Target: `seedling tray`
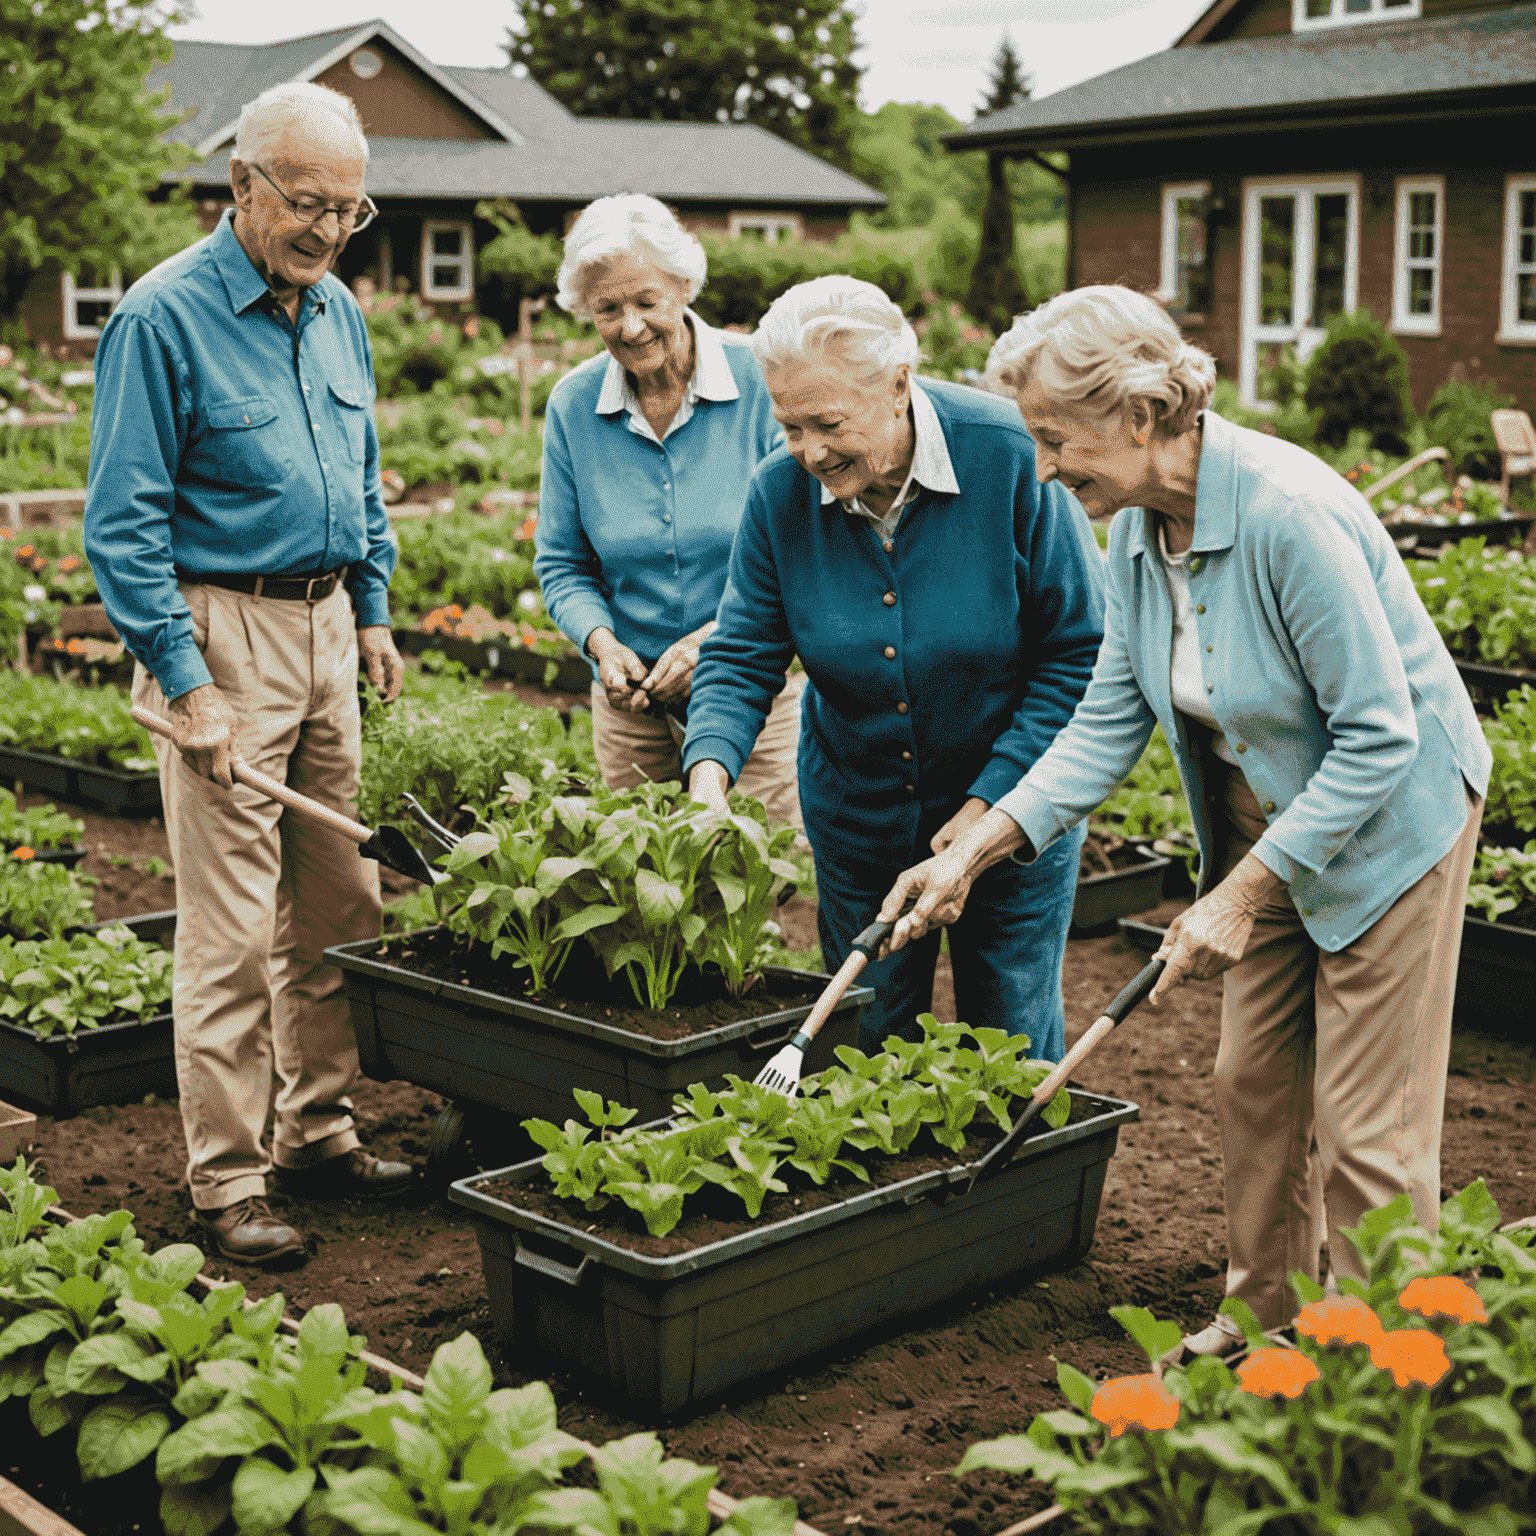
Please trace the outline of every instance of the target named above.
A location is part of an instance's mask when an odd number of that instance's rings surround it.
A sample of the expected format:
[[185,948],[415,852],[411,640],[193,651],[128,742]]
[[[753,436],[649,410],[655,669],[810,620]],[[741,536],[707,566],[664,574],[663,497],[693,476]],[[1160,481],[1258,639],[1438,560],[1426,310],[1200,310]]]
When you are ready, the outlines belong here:
[[0,782],[18,781],[28,788],[67,801],[92,803],[126,815],[157,815],[162,808],[158,773],[97,768],[55,755],[33,752],[10,747],[0,750]]
[[1099,936],[1113,932],[1119,918],[1154,907],[1162,898],[1164,879],[1172,861],[1144,847],[1137,847],[1142,862],[1117,871],[1078,879],[1069,933],[1072,938]]
[[[727,1072],[750,1079],[795,1032],[816,998],[781,1007],[768,998],[764,1014],[678,1040],[655,1040],[579,1014],[575,1003],[565,1012],[517,998],[438,980],[377,957],[378,940],[366,940],[326,950],[326,960],[342,969],[364,1074],[379,1081],[402,1080],[464,1102],[514,1115],[564,1121],[573,1111],[572,1089],[585,1088],[638,1110],[648,1120],[671,1113],[673,1096],[697,1081],[720,1086]],[[862,1008],[874,999],[870,988],[850,988],[807,1054],[807,1072],[834,1064],[833,1047],[856,1044]],[[767,980],[824,986],[826,977],[770,966]]]
[[31,1151],[34,1142],[37,1120],[37,1114],[0,1102],[0,1165],[10,1167],[18,1156]]
[[553,663],[556,670],[549,687],[554,691],[583,694],[590,692],[593,676],[590,665],[579,656],[550,657],[536,653],[512,641],[477,641],[435,633],[398,629],[393,632],[397,645],[405,653],[418,655],[428,650],[437,650],[475,671],[485,671],[543,687],[549,666]]
[[1075,1264],[1092,1246],[1105,1175],[1122,1124],[1137,1118],[1139,1109],[1127,1101],[1074,1092],[1095,1111],[1082,1121],[1028,1139],[1005,1170],[966,1193],[969,1166],[937,1170],[668,1258],[649,1258],[516,1205],[516,1188],[543,1173],[539,1160],[454,1183],[449,1198],[473,1214],[493,1318],[511,1359],[539,1353],[606,1385],[642,1414],[658,1418],[928,1307],[1011,1274]]

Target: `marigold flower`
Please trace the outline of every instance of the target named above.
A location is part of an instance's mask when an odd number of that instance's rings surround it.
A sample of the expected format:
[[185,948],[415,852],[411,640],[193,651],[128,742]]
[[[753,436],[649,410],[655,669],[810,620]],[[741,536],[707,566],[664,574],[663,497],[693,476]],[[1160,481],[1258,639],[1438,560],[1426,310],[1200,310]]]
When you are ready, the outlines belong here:
[[513,536],[518,540],[533,539],[539,515],[535,512],[520,525]]
[[71,638],[66,642],[65,649],[72,654],[83,654],[87,648],[83,640],[76,638]]
[[1293,1399],[1298,1397],[1307,1384],[1320,1378],[1319,1367],[1307,1356],[1294,1350],[1279,1348],[1264,1348],[1254,1352],[1236,1368],[1240,1388],[1252,1395],[1268,1398],[1278,1396]]
[[1297,1331],[1321,1346],[1371,1344],[1382,1336],[1384,1330],[1379,1318],[1363,1300],[1353,1296],[1334,1295],[1302,1307],[1296,1321]]
[[58,568],[61,573],[71,573],[80,568],[83,563],[79,557],[67,556],[60,559],[58,563]]
[[1390,1371],[1397,1386],[1401,1388],[1417,1385],[1429,1387],[1436,1385],[1449,1371],[1451,1366],[1443,1341],[1435,1334],[1425,1329],[1384,1331],[1370,1346],[1371,1361],[1378,1369]]
[[22,845],[12,850],[11,856],[15,861],[26,862],[35,858],[35,850],[28,846]]
[[1442,1316],[1460,1324],[1488,1321],[1486,1310],[1476,1291],[1464,1281],[1453,1276],[1414,1278],[1400,1294],[1397,1302],[1403,1309],[1427,1317]]
[[1130,1429],[1146,1431],[1173,1428],[1179,1420],[1180,1406],[1178,1398],[1152,1374],[1113,1378],[1103,1384],[1094,1395],[1090,1410],[1093,1418],[1108,1427],[1112,1439]]
[[15,558],[19,561],[29,560],[35,553],[35,546],[31,544],[26,544],[18,548],[15,552]]

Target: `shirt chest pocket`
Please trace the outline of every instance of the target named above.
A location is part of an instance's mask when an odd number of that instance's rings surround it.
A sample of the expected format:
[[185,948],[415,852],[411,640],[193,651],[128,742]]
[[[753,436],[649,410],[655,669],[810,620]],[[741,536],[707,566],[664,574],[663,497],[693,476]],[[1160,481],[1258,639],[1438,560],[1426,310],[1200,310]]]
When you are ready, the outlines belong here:
[[364,459],[367,410],[369,403],[366,395],[351,387],[330,382],[328,390],[339,429],[344,439],[349,459],[353,464],[361,464]]
[[276,489],[287,479],[292,466],[292,447],[286,439],[277,405],[269,397],[256,395],[215,402],[206,409],[201,433],[188,456],[190,470],[212,482],[252,489]]

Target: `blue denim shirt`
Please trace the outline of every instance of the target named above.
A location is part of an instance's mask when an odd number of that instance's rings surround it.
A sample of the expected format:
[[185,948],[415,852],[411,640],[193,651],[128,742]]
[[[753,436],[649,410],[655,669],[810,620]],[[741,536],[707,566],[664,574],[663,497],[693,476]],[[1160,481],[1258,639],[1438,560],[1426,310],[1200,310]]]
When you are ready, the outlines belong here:
[[105,328],[96,353],[90,470],[84,529],[87,552],[109,618],[170,699],[210,681],[175,572],[277,575],[347,567],[358,626],[388,623],[387,589],[397,556],[381,497],[371,353],[363,315],[345,286],[331,274],[304,295],[296,326],[277,305],[224,218],[213,234],[135,282]]
[[[1311,453],[1205,413],[1189,574],[1209,703],[1269,823],[1253,853],[1287,884],[1308,933],[1324,950],[1338,951],[1358,937],[1450,850],[1466,824],[1466,787],[1485,795],[1492,759],[1461,680],[1380,520],[1358,492]],[[1041,850],[1101,803],[1130,771],[1159,722],[1174,750],[1200,839],[1203,891],[1215,854],[1212,810],[1199,757],[1171,700],[1172,602],[1149,513],[1135,507],[1118,513],[1110,532],[1106,634],[1091,684],[1064,732],[999,805]]]

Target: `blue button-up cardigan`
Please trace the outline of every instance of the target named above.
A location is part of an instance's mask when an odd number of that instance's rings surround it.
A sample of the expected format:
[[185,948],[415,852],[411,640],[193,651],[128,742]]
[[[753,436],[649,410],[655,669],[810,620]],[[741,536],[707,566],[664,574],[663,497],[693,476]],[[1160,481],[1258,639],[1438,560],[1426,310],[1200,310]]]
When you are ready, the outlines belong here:
[[[1310,937],[1330,953],[1349,945],[1449,851],[1466,823],[1466,787],[1485,795],[1492,759],[1461,681],[1387,533],[1363,497],[1315,455],[1205,413],[1189,574],[1209,703],[1270,823],[1253,852],[1287,884]],[[1159,722],[1174,749],[1203,852],[1202,890],[1215,854],[1213,819],[1200,759],[1171,700],[1172,600],[1148,513],[1135,507],[1118,513],[1110,534],[1107,634],[1091,685],[1067,729],[1000,806],[1042,850],[1104,800],[1130,770]]]
[[950,495],[925,489],[904,514],[888,554],[875,527],[821,498],[821,485],[782,448],[758,466],[736,538],[716,630],[703,645],[691,695],[684,767],[709,758],[737,777],[796,652],[810,680],[802,698],[800,791],[807,827],[820,852],[836,844],[870,855],[909,858],[923,813],[970,795],[994,803],[1045,750],[1086,689],[1103,628],[1103,565],[1082,507],[1063,488],[1036,480],[1034,445],[1012,403],[966,387],[923,379],[945,437],[960,492]]

